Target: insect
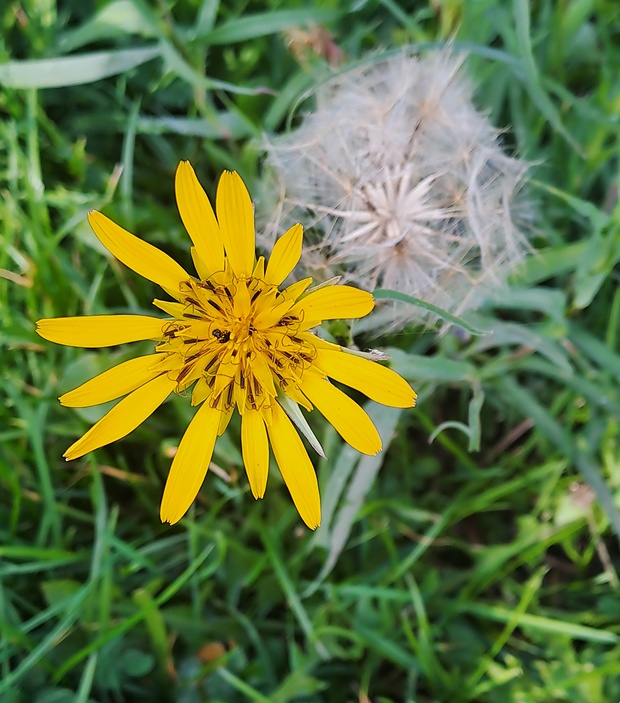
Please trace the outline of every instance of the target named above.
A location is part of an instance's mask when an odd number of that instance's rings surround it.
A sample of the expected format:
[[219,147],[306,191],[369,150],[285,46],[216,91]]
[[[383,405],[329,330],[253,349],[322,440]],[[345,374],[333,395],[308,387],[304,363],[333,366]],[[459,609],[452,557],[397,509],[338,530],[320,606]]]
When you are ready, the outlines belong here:
[[220,344],[224,344],[230,340],[230,331],[222,332],[222,331],[218,329],[214,329],[212,333],[214,337],[218,339]]

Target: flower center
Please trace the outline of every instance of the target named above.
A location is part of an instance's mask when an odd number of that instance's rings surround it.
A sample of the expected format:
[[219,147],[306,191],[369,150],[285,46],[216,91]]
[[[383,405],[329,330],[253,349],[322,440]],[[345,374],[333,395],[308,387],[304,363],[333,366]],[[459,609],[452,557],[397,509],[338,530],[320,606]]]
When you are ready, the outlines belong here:
[[196,405],[206,400],[215,408],[228,412],[236,405],[241,414],[246,407],[268,409],[281,390],[294,395],[303,371],[310,366],[317,354],[311,336],[300,330],[302,319],[290,312],[297,298],[257,277],[237,278],[230,272],[222,272],[204,280],[188,280],[180,285],[181,298],[178,303],[166,304],[165,309],[174,316],[164,327],[162,339],[156,348],[172,379],[176,381],[176,393],[183,393],[193,382],[192,404]]

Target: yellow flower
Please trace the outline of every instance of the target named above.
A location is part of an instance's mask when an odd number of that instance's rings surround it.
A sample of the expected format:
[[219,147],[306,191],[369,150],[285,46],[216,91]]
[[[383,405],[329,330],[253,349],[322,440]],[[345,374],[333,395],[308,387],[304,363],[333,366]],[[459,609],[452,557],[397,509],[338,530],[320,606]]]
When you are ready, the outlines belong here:
[[268,476],[269,444],[301,518],[312,530],[320,524],[320,497],[314,468],[289,416],[305,431],[299,405],[310,411],[314,405],[351,446],[363,453],[375,455],[381,448],[381,439],[367,414],[348,396],[329,382],[327,376],[358,390],[379,403],[395,407],[412,407],[417,395],[401,377],[389,369],[318,338],[309,330],[332,318],[358,318],[369,313],[375,304],[371,294],[348,286],[329,286],[311,290],[309,277],[280,290],[280,285],[300,260],[303,228],[297,223],[276,241],[267,265],[263,257],[255,258],[254,212],[249,194],[237,172],[223,172],[216,194],[216,215],[189,162],[181,162],[176,172],[175,187],[179,213],[193,243],[191,252],[198,277],[192,276],[166,254],[124,230],[98,211],[89,213],[89,221],[97,237],[114,256],[136,272],[161,286],[176,302],[154,300],[154,304],[170,316],[166,319],[139,315],[102,315],[39,320],[36,331],[45,339],[72,347],[105,347],[148,338],[156,342],[153,353],[121,363],[59,398],[64,407],[87,407],[126,396],[64,453],[68,461],[128,435],[173,392],[182,393],[192,386],[191,403],[199,406],[178,447],[164,490],[160,513],[163,522],[175,523],[183,517],[197,495],[211,461],[216,438],[225,431],[235,406],[240,414],[242,454],[253,496],[263,497]]

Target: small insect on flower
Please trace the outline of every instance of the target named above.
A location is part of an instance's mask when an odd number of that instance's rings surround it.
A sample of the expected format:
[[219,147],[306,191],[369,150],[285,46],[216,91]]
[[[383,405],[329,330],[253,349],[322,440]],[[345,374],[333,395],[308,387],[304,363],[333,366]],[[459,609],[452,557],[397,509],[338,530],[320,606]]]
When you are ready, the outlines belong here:
[[141,275],[161,286],[174,301],[154,300],[154,304],[170,316],[166,319],[139,315],[106,315],[44,319],[37,322],[37,332],[48,341],[75,347],[105,347],[140,340],[155,340],[154,352],[122,363],[60,397],[60,403],[69,407],[86,407],[125,397],[64,453],[68,461],[126,436],[140,424],[173,392],[182,393],[192,386],[191,403],[199,407],[178,446],[164,490],[160,513],[163,522],[175,523],[184,516],[197,495],[209,467],[216,439],[226,428],[235,407],[240,414],[242,455],[253,496],[263,497],[268,477],[269,445],[302,520],[313,530],[320,524],[320,498],[314,467],[288,415],[311,437],[299,408],[317,408],[351,446],[363,453],[375,455],[381,448],[381,440],[369,416],[348,396],[329,382],[329,377],[364,393],[373,400],[394,407],[413,407],[417,395],[396,372],[325,341],[310,332],[324,320],[362,317],[370,312],[375,304],[371,294],[350,286],[326,286],[312,291],[309,277],[280,290],[280,286],[301,259],[303,227],[297,223],[276,241],[267,264],[262,256],[255,260],[254,212],[248,191],[237,172],[223,172],[216,192],[216,215],[189,162],[181,162],[176,172],[175,187],[179,213],[193,243],[191,253],[198,276],[191,275],[166,254],[123,229],[97,211],[89,213],[89,221],[97,237],[115,257]]

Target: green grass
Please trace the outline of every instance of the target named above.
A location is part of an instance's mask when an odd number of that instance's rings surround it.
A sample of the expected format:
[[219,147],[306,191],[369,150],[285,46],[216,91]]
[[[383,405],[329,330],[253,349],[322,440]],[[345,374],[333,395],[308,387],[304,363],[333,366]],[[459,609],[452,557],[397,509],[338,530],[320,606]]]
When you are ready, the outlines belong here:
[[[619,558],[620,420],[618,143],[620,24],[615,0],[478,0],[334,2],[186,2],[32,0],[4,4],[0,14],[0,369],[0,702],[163,701],[225,703],[442,703],[605,702],[620,700]],[[88,313],[149,311],[155,288],[105,255],[85,221],[93,206],[189,265],[186,243],[173,200],[173,172],[180,158],[190,158],[211,195],[222,168],[238,169],[254,193],[261,175],[261,134],[285,129],[299,111],[299,96],[326,73],[322,59],[311,56],[300,66],[289,52],[282,31],[322,22],[349,59],[411,43],[434,47],[450,39],[473,54],[467,65],[478,85],[477,102],[505,132],[507,148],[536,163],[529,193],[539,204],[533,243],[537,251],[515,275],[508,296],[469,319],[472,326],[493,333],[465,338],[416,330],[384,339],[358,339],[363,346],[388,347],[395,367],[420,391],[420,406],[411,412],[370,410],[390,448],[376,459],[357,457],[326,426],[315,424],[330,459],[317,463],[323,498],[324,525],[314,535],[303,528],[276,470],[264,501],[254,502],[245,479],[234,422],[214,456],[221,475],[210,472],[195,507],[178,526],[161,526],[157,510],[171,454],[192,413],[184,398],[173,398],[128,438],[68,465],[61,454],[103,411],[62,409],[56,397],[134,350],[86,352],[45,343],[32,330],[36,318]]]

